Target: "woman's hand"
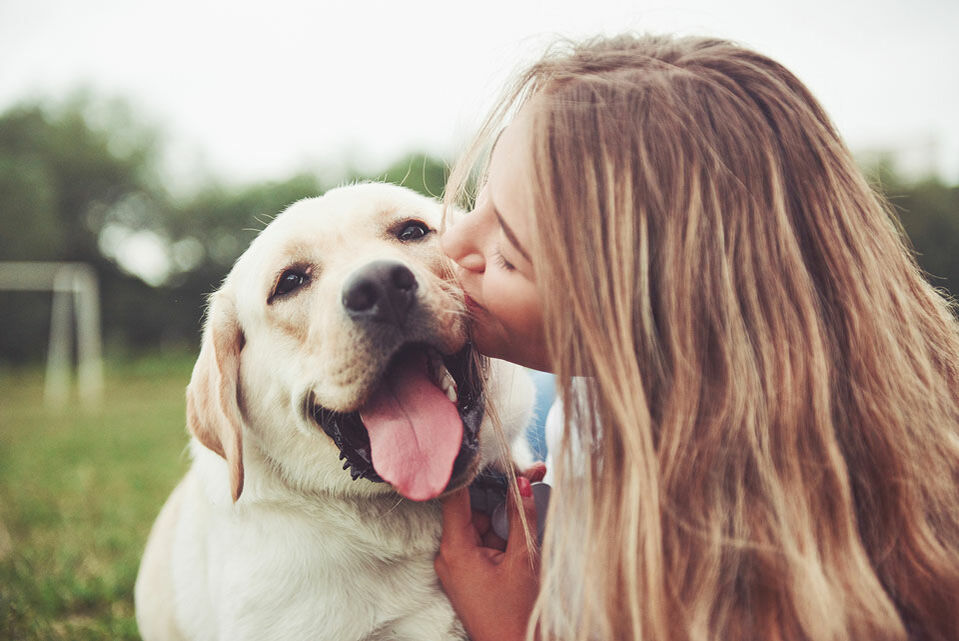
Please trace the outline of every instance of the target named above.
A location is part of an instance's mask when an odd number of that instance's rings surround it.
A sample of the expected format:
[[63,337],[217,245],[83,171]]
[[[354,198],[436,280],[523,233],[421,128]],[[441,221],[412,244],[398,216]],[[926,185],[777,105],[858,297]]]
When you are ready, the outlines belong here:
[[[538,555],[529,551],[512,493],[508,493],[509,538],[504,551],[491,531],[488,517],[471,511],[468,488],[463,488],[443,500],[443,533],[439,552],[435,561],[436,572],[451,603],[473,641],[522,641],[538,592]],[[536,511],[529,479],[521,476],[517,480],[522,498],[522,505],[533,541],[537,539],[536,524]]]

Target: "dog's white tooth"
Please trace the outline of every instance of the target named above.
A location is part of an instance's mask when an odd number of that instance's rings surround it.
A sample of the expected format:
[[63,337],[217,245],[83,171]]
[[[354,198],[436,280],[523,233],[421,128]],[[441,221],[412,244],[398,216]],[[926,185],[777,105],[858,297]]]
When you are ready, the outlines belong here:
[[441,387],[450,401],[456,403],[458,399],[458,390],[455,381],[449,372],[444,366],[441,377]]

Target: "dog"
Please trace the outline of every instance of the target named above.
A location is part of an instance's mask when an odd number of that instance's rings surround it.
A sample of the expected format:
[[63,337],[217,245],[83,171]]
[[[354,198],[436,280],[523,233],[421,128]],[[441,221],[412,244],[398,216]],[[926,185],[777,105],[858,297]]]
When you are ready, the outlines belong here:
[[[135,586],[136,618],[144,641],[203,640],[327,639],[336,641],[466,639],[432,567],[442,530],[438,498],[467,484],[486,466],[524,468],[531,460],[521,434],[532,412],[533,385],[521,367],[490,360],[488,377],[480,374],[469,340],[463,292],[455,285],[437,238],[442,210],[437,202],[395,185],[368,183],[336,188],[319,197],[299,201],[280,214],[255,238],[209,301],[200,353],[187,389],[187,417],[192,465],[162,509],[148,539]],[[516,441],[508,457],[484,407],[494,409],[507,441]]]

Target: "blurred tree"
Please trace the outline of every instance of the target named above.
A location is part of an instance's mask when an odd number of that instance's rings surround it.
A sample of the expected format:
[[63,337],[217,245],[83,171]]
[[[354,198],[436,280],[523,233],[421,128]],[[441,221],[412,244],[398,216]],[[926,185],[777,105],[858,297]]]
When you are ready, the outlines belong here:
[[[266,183],[235,190],[213,185],[183,202],[176,202],[160,185],[157,168],[161,150],[157,133],[141,125],[123,101],[99,101],[86,93],[79,93],[61,105],[32,103],[15,106],[0,116],[0,260],[80,261],[94,265],[100,279],[103,331],[111,347],[155,347],[170,343],[195,344],[205,295],[216,287],[240,252],[270,217],[301,197],[323,193],[316,177],[305,174],[280,183]],[[42,359],[49,329],[50,295],[0,291],[0,362]],[[158,256],[149,285],[141,279],[147,276],[134,268],[143,250],[129,245],[133,238],[152,241],[146,248]]]
[[[102,256],[97,243],[104,213],[134,195],[158,209],[165,201],[165,196],[157,187],[154,170],[157,148],[154,133],[134,123],[128,107],[122,101],[98,102],[80,92],[62,105],[51,107],[35,103],[16,106],[0,116],[0,260],[38,260],[79,261],[92,264],[100,277],[106,329],[119,330],[110,313],[130,302],[115,295],[120,286],[142,297],[149,288],[119,271],[113,263]],[[19,360],[42,357],[48,329],[49,297],[0,292],[0,359]]]
[[57,195],[47,166],[37,158],[23,157],[18,159],[11,154],[4,154],[0,145],[0,194],[3,198],[3,204],[0,208],[0,223],[4,232],[0,237],[0,256],[5,260],[52,259],[62,254],[66,241],[66,234],[56,214]]
[[894,208],[913,247],[919,264],[932,284],[955,298],[959,298],[959,185],[948,185],[939,177],[928,177],[918,181],[908,182],[897,172],[892,158],[885,158],[866,169],[876,187]]

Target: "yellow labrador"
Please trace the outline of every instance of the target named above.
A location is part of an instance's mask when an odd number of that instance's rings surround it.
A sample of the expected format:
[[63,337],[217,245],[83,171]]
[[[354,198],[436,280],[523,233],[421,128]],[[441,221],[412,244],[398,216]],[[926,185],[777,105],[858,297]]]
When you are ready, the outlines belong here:
[[[147,544],[135,590],[137,619],[144,641],[170,640],[359,639],[458,639],[466,637],[435,577],[433,563],[441,528],[437,496],[468,483],[487,464],[506,465],[483,409],[488,399],[511,439],[520,433],[531,413],[532,383],[518,367],[494,361],[485,386],[470,351],[462,293],[453,284],[437,239],[440,209],[436,202],[392,185],[361,183],[293,204],[257,236],[210,300],[201,351],[186,393],[193,465],[161,511]],[[519,466],[530,462],[521,445],[512,455]]]

